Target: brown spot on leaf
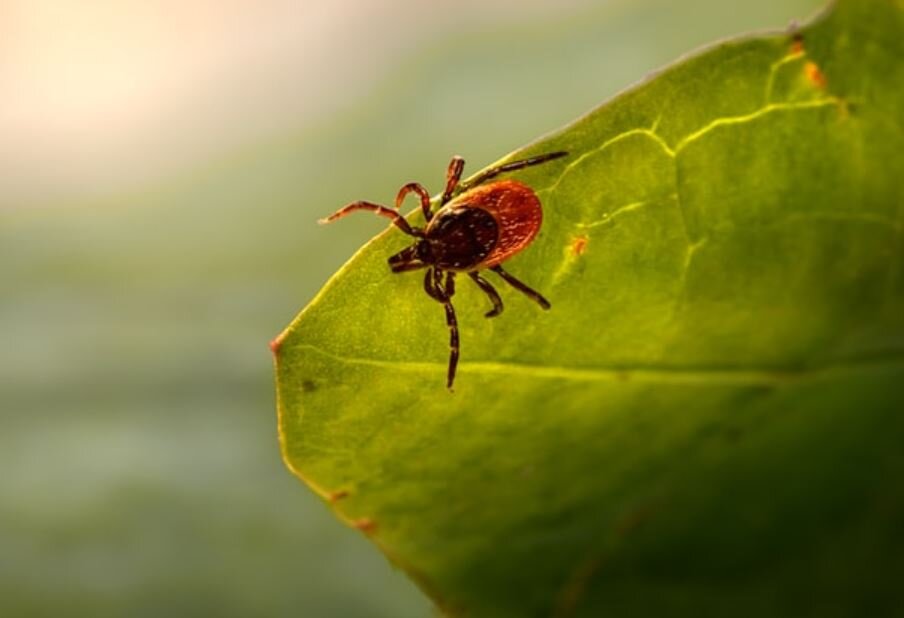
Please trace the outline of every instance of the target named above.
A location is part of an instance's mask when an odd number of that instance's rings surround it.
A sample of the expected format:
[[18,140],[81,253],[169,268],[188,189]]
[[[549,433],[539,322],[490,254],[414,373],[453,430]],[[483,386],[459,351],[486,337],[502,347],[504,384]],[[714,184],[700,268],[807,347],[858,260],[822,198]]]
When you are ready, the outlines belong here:
[[335,503],[349,496],[349,492],[346,490],[337,490],[329,494],[328,499],[330,503]]
[[572,242],[571,249],[573,256],[581,256],[585,251],[589,242],[588,236],[581,235],[574,238]]
[[825,89],[827,85],[827,80],[824,74],[815,62],[809,61],[804,65],[804,71],[807,78],[814,86],[821,89]]
[[369,518],[361,518],[353,522],[354,527],[366,534],[371,534],[375,531],[377,526],[376,522]]

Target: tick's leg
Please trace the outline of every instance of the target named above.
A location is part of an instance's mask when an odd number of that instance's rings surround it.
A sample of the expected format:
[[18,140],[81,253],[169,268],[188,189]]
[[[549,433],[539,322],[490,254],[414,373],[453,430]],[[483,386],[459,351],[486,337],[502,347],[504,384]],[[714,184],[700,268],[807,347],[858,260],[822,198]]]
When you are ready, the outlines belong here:
[[455,376],[460,352],[459,335],[455,311],[451,301],[455,291],[454,286],[454,272],[447,272],[443,292],[445,297],[444,306],[446,316],[446,320],[450,333],[450,354],[447,375],[447,388],[451,391]]
[[[447,299],[451,299],[455,292],[455,283],[454,279],[455,273],[451,271],[445,271],[446,278],[443,284],[443,291]],[[437,280],[441,279],[442,272],[437,269]]]
[[549,309],[551,305],[541,294],[529,287],[497,265],[490,269],[499,274],[503,279],[513,287],[517,289],[536,302],[544,309]]
[[425,273],[423,285],[425,292],[432,298],[443,304],[446,300],[442,290],[437,287],[435,279],[435,269],[429,267]]
[[395,203],[396,210],[400,210],[403,202],[408,193],[414,192],[418,195],[425,220],[429,222],[432,216],[430,205],[430,199],[429,195],[424,187],[418,183],[409,183],[402,187],[398,192]]
[[446,321],[450,331],[450,352],[449,363],[447,373],[447,389],[452,390],[457,367],[460,350],[458,329],[455,311],[451,301],[445,301],[444,306],[446,317]]
[[319,223],[324,224],[329,223],[345,216],[352,212],[360,210],[373,212],[377,215],[391,219],[394,224],[406,234],[417,237],[423,237],[423,232],[418,229],[413,229],[403,217],[396,211],[377,204],[364,201],[359,201],[348,205],[340,209],[331,215],[327,217],[320,219]]
[[470,272],[469,275],[472,280],[487,294],[493,305],[493,309],[484,315],[487,317],[493,317],[499,315],[503,310],[503,303],[498,293],[492,285],[487,280],[483,278],[476,272]]
[[417,270],[424,268],[427,266],[425,263],[415,260],[414,261],[401,263],[397,264],[390,264],[391,271],[395,274]]
[[[444,302],[449,299],[445,295],[443,283],[443,271],[438,268],[434,268],[431,270],[432,278],[433,297],[440,302]],[[428,284],[425,278],[425,286]]]
[[[437,268],[431,268],[425,273],[424,288],[427,294],[432,298],[443,304],[445,312],[447,325],[450,332],[450,354],[447,375],[447,386],[451,391],[457,367],[460,349],[459,342],[459,336],[456,315],[451,300],[455,292],[454,272],[444,272]],[[445,280],[442,279],[445,273]]]
[[440,206],[445,205],[450,199],[455,188],[458,184],[464,167],[464,159],[456,155],[451,160],[447,169],[446,185],[440,202]]
[[559,151],[538,156],[526,159],[503,164],[489,169],[481,173],[474,178],[469,180],[465,183],[467,188],[475,187],[503,173],[517,170],[532,166],[541,164],[567,155],[568,153],[563,151]]

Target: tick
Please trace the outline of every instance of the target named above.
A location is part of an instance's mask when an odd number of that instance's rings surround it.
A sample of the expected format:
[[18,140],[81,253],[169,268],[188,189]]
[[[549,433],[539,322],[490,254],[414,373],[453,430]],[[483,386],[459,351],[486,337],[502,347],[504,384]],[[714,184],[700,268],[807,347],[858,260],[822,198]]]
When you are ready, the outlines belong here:
[[[501,174],[540,164],[565,156],[567,152],[555,152],[496,166],[481,173],[466,183],[460,182],[465,160],[455,155],[448,165],[445,187],[436,212],[432,211],[428,191],[419,183],[408,183],[397,194],[394,210],[375,203],[360,201],[349,204],[319,222],[329,223],[356,211],[369,211],[389,219],[404,233],[415,238],[416,242],[387,259],[391,270],[395,273],[426,269],[423,285],[426,294],[443,305],[450,334],[450,353],[447,374],[447,387],[451,390],[454,380],[460,351],[457,321],[452,299],[455,292],[455,276],[464,272],[488,297],[493,306],[485,317],[497,317],[503,310],[503,301],[493,285],[479,273],[484,270],[492,270],[510,285],[546,309],[551,306],[547,299],[503,269],[501,264],[527,247],[539,232],[542,222],[541,204],[535,192],[523,183],[511,179],[488,182]],[[399,211],[408,193],[417,194],[426,223],[424,228],[412,227]]]

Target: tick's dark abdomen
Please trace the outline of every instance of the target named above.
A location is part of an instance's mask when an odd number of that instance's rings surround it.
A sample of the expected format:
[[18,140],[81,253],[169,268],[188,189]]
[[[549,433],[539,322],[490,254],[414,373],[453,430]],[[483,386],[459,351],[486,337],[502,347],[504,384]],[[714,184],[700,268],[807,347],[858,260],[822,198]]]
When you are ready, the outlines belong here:
[[499,233],[498,225],[493,216],[487,211],[477,207],[463,205],[459,208],[441,210],[427,228],[427,239],[431,247],[436,266],[443,269],[456,270],[466,270],[479,264],[491,253],[497,242]]

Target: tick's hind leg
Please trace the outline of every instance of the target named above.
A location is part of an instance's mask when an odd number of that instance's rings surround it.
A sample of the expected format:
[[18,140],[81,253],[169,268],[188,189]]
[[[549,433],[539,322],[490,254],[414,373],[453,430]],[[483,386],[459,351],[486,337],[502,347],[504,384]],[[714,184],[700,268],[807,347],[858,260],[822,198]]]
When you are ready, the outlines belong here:
[[496,265],[490,269],[500,275],[503,279],[513,287],[520,291],[540,305],[544,309],[548,310],[552,305],[542,295],[525,284],[507,272],[500,266]]
[[504,308],[502,300],[495,288],[485,279],[480,276],[477,272],[468,272],[470,278],[484,291],[491,301],[494,308],[485,314],[486,318],[494,317],[500,314]]

